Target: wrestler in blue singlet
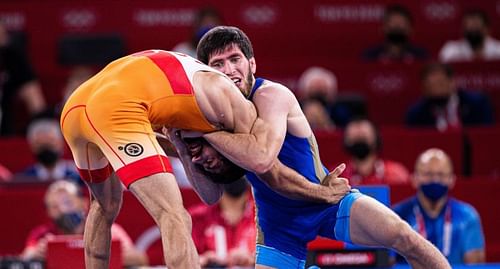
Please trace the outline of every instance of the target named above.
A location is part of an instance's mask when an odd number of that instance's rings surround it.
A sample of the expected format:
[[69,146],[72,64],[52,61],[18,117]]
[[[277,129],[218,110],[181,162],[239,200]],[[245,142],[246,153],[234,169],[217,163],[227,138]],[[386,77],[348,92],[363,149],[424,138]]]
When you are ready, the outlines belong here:
[[[256,205],[257,226],[258,230],[256,263],[277,268],[304,268],[306,255],[306,245],[318,235],[333,239],[350,242],[349,219],[350,209],[353,202],[362,194],[354,191],[345,196],[339,203],[335,205],[294,200],[285,197],[275,192],[262,182],[255,174],[248,172],[246,176],[251,183]],[[321,163],[315,138],[313,134],[308,138],[303,138],[287,133],[278,157],[283,164],[293,169],[313,183],[320,184],[321,180],[327,175],[328,171]],[[264,81],[262,78],[257,78],[249,98],[251,100]]]

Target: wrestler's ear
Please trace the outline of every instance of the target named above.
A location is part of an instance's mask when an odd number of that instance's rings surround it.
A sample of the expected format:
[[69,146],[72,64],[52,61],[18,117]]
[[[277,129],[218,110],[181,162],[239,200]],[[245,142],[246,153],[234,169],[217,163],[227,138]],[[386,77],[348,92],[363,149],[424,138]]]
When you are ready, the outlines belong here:
[[250,68],[253,75],[254,74],[256,73],[256,62],[255,57],[253,57],[249,59]]

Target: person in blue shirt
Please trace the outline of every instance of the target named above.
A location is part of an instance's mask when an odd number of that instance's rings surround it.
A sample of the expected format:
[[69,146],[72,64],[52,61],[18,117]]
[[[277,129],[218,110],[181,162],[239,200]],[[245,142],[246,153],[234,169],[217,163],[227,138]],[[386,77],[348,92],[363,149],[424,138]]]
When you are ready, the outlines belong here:
[[432,148],[423,152],[416,161],[413,179],[413,186],[418,190],[416,195],[395,205],[394,210],[399,216],[405,220],[419,233],[435,245],[452,264],[468,263],[485,263],[484,237],[479,216],[473,206],[462,201],[452,198],[448,194],[449,190],[453,188],[455,181],[452,163],[448,155],[443,150]]
[[20,174],[24,176],[31,177],[37,181],[60,180],[69,180],[81,186],[84,185],[73,161],[69,160],[63,158],[64,147],[65,143],[57,120],[48,118],[36,119],[28,126],[27,139],[31,150],[36,160],[35,163],[25,168]]
[[440,131],[460,129],[464,127],[479,126],[490,126],[495,123],[493,110],[490,99],[484,94],[479,91],[458,86],[452,67],[446,64],[433,62],[424,66],[421,73],[422,91],[422,97],[408,108],[405,121],[407,126],[414,127],[433,127]]
[[[256,64],[250,40],[242,31],[234,27],[220,26],[212,29],[202,38],[198,46],[198,59],[225,74],[235,83],[245,96],[255,104],[259,115],[257,120],[264,123],[253,126],[264,126],[269,129],[267,137],[254,143],[248,142],[252,137],[220,131],[202,135],[204,139],[187,139],[185,132],[181,137],[170,129],[169,136],[176,147],[189,176],[194,171],[204,170],[210,174],[212,179],[229,169],[226,167],[233,163],[249,171],[246,175],[252,186],[256,204],[258,234],[256,252],[256,268],[304,268],[308,242],[319,236],[370,246],[382,246],[394,249],[406,257],[413,268],[449,268],[447,261],[436,248],[415,232],[392,211],[375,200],[355,191],[351,191],[337,203],[331,203],[314,201],[314,197],[321,194],[310,189],[308,198],[300,194],[311,184],[316,187],[324,184],[328,172],[320,161],[318,148],[312,131],[293,93],[283,85],[260,78],[255,78]],[[275,168],[280,163],[275,161],[276,157],[282,163],[304,176],[303,187],[284,179]],[[332,172],[334,177],[340,175],[346,165],[341,165]],[[283,192],[281,186],[288,186],[288,192]],[[232,115],[220,115],[227,118]],[[250,147],[251,143],[258,146]]]

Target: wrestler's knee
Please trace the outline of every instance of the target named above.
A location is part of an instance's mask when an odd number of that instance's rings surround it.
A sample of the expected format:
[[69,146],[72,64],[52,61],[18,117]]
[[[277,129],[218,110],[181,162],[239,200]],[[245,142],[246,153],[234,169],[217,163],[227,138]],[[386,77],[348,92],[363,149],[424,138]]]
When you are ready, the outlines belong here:
[[414,231],[412,229],[406,222],[400,219],[396,219],[398,220],[394,220],[393,227],[391,227],[393,230],[390,247],[394,249],[404,255],[406,255],[414,251],[418,244],[418,234]]
[[98,210],[100,210],[108,223],[113,223],[118,215],[119,212],[122,204],[122,201],[121,196],[120,198],[114,199],[103,204],[99,204],[97,200],[93,200],[91,206],[92,207],[98,207]]
[[161,210],[158,215],[159,215],[159,226],[177,227],[177,228],[181,227],[182,229],[186,229],[186,231],[190,232],[192,228],[192,222],[191,218],[189,214],[184,208],[179,208],[181,209],[171,211]]

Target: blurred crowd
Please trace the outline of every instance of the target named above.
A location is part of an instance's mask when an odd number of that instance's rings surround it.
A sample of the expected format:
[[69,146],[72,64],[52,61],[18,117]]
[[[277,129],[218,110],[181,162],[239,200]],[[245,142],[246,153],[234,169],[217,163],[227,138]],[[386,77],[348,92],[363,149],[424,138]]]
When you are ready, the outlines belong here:
[[[311,126],[316,130],[340,132],[342,136],[342,148],[348,158],[345,162],[347,166],[343,176],[350,179],[350,185],[379,184],[406,184],[415,188],[415,196],[395,206],[394,210],[422,235],[433,243],[454,263],[480,263],[485,261],[485,243],[479,216],[472,205],[450,197],[449,192],[454,186],[461,168],[455,168],[447,152],[429,145],[428,149],[415,158],[415,167],[406,167],[397,159],[387,159],[381,154],[384,143],[377,124],[371,120],[368,111],[370,100],[360,92],[339,91],[342,78],[326,68],[311,63],[311,67],[304,70],[293,89]],[[57,103],[49,105],[27,53],[11,41],[5,24],[0,21],[0,135],[5,137],[14,136],[25,136],[34,160],[32,164],[19,171],[13,171],[0,165],[0,182],[55,182],[48,189],[43,200],[50,222],[37,227],[27,236],[26,247],[20,255],[23,259],[44,259],[47,239],[56,234],[81,234],[88,206],[79,189],[84,185],[65,147],[58,122],[61,107],[70,94],[95,73],[96,66],[77,65],[70,67],[64,88],[59,91],[61,98]],[[414,44],[412,37],[415,21],[410,10],[401,5],[386,6],[380,25],[384,40],[360,52],[360,61],[374,63],[422,63],[422,69],[419,75],[421,95],[407,110],[401,127],[427,128],[444,132],[475,126],[495,126],[494,109],[488,96],[480,91],[458,86],[451,63],[500,60],[500,41],[491,35],[490,20],[484,11],[473,9],[463,12],[461,24],[456,26],[463,34],[462,39],[445,41],[435,60],[423,44]],[[200,205],[190,209],[193,220],[193,237],[204,266],[253,266],[256,229],[253,203],[247,182],[243,179],[226,187],[221,202],[214,206]],[[224,18],[215,8],[199,9],[193,20],[191,36],[174,47],[162,49],[178,51],[195,57],[198,40],[211,28],[225,23]],[[116,224],[114,235],[122,242],[124,265],[143,265],[149,263],[146,254],[136,249],[124,229]],[[189,187],[181,165],[173,159],[174,168],[181,187]]]

